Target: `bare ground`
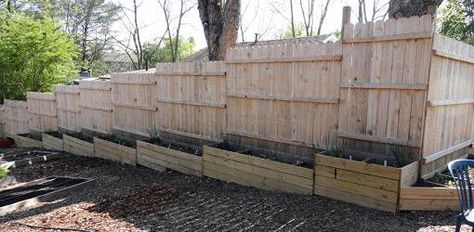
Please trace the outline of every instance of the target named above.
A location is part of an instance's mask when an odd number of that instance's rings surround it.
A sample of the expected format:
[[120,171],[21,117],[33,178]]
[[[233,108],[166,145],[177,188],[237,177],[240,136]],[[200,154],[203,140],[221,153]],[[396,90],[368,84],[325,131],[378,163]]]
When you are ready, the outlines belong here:
[[[24,182],[52,175],[65,175],[81,177],[94,178],[95,182],[63,199],[50,202],[43,202],[34,208],[25,210],[0,218],[0,231],[454,231],[454,212],[406,212],[394,215],[316,196],[304,196],[264,191],[223,182],[204,177],[203,178],[188,176],[173,172],[159,173],[146,168],[121,165],[104,160],[66,155],[61,159],[13,170],[8,174],[15,177],[18,182]],[[464,231],[471,231],[466,225]]]

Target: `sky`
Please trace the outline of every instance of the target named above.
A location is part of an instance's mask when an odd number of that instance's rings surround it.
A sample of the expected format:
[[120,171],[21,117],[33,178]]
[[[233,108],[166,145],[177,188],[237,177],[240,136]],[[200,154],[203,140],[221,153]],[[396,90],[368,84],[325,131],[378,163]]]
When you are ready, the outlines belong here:
[[[242,25],[245,32],[243,37],[247,41],[253,41],[255,37],[255,33],[259,33],[261,36],[260,40],[278,39],[279,35],[290,26],[288,19],[290,15],[290,10],[289,0],[241,0]],[[137,0],[139,5],[138,12],[138,20],[140,27],[142,41],[147,42],[157,41],[162,36],[166,29],[166,25],[164,22],[164,16],[157,0]],[[325,22],[322,28],[322,34],[334,32],[341,29],[342,13],[343,6],[352,6],[352,11],[351,18],[353,23],[357,21],[358,11],[358,0],[331,0]],[[187,0],[187,6],[195,6],[184,16],[181,31],[181,36],[185,38],[192,37],[195,39],[196,49],[207,47],[197,7],[197,0]],[[127,30],[133,17],[132,11],[124,10],[118,21],[113,25],[113,29],[123,41],[127,41],[130,33]],[[367,4],[367,14],[370,19],[372,15],[374,3],[379,8],[383,8],[378,16],[385,13],[388,6],[388,0],[366,0]],[[171,17],[175,19],[172,23],[172,28],[176,28],[177,21],[176,18],[179,11],[179,0],[168,0],[170,4]],[[300,7],[300,0],[294,0],[295,23],[303,23],[303,19]],[[315,21],[319,21],[322,6],[327,0],[316,0],[315,15]],[[129,9],[133,6],[131,0],[108,0]],[[308,0],[301,0],[305,5]],[[242,41],[242,36],[239,35],[239,41]]]

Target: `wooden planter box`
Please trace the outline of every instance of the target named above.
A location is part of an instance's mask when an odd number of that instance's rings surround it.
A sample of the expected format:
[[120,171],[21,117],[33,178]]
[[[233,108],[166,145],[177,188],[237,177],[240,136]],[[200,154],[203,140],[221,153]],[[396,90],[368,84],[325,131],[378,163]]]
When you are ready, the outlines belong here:
[[16,144],[18,147],[33,148],[42,148],[42,141],[38,140],[19,135],[10,135],[8,136],[14,139]]
[[334,199],[384,211],[397,212],[401,186],[410,185],[416,182],[418,170],[418,162],[414,162],[402,168],[398,168],[380,165],[317,154],[315,157],[314,194],[323,196]]
[[135,166],[137,162],[137,153],[136,149],[122,145],[102,139],[96,137],[94,138],[95,150],[95,156],[100,158],[112,160],[117,161]]
[[455,187],[402,187],[400,193],[400,203],[399,210],[404,211],[412,210],[417,211],[435,211],[456,210],[460,210],[459,204],[458,195]]
[[75,155],[93,157],[95,152],[94,147],[94,143],[91,143],[71,136],[64,134],[63,137],[64,147],[64,151],[68,152]]
[[313,191],[313,169],[305,168],[270,160],[217,148],[209,146],[204,146],[203,159],[203,174],[209,177],[225,181],[267,190],[278,191],[310,195]]
[[154,144],[141,141],[137,141],[137,163],[144,166],[161,172],[165,171],[166,168],[180,172],[184,174],[199,176],[202,176],[202,157],[184,152],[168,148]]
[[64,146],[63,139],[59,138],[56,137],[46,133],[43,133],[42,136],[42,144],[43,148],[51,150],[62,151],[64,150]]

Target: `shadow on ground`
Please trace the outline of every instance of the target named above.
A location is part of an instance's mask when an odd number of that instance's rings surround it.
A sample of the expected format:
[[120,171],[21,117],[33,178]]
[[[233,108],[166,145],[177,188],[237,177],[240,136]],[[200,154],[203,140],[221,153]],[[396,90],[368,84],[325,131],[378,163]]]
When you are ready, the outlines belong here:
[[453,225],[455,212],[407,212],[396,214],[382,212],[315,196],[304,196],[282,193],[268,192],[210,179],[183,175],[171,172],[161,174],[145,168],[121,165],[100,159],[71,156],[66,156],[62,159],[13,170],[9,173],[22,183],[51,175],[59,175],[94,178],[95,182],[63,199],[53,202],[43,202],[35,208],[22,211],[0,218],[1,228],[5,228],[9,231],[22,230],[33,231],[51,228],[58,231],[89,231],[93,230],[114,231],[128,230],[175,231],[296,231],[449,231],[454,229]]

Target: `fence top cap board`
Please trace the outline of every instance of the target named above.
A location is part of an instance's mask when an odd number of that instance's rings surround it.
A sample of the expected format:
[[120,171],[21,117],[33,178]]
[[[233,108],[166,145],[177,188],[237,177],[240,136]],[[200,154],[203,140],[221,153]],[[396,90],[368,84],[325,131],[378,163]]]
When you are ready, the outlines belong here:
[[154,77],[157,75],[153,72],[128,72],[126,73],[116,73],[112,74],[111,83],[114,84],[124,84],[128,83],[130,84],[135,83],[148,84],[152,84],[155,82]]
[[111,83],[110,79],[98,79],[96,80],[83,80],[79,81],[79,88],[84,89],[88,89],[95,88],[93,89],[100,88],[110,88],[110,83]]
[[466,60],[474,60],[474,46],[442,35],[437,33],[435,33],[433,41],[433,48],[436,52],[440,52],[448,54],[452,54],[456,56],[466,58]]
[[340,60],[342,55],[342,45],[339,41],[335,43],[329,42],[324,44],[318,43],[282,44],[271,46],[240,47],[229,49],[226,55],[226,62],[229,63],[243,61],[267,61],[269,62],[287,59],[304,59],[309,61],[314,60],[318,60],[322,61],[329,60]]
[[416,16],[408,18],[390,19],[386,21],[381,21],[351,24],[349,23],[344,26],[344,41],[356,39],[361,40],[393,40],[397,37],[404,38],[426,38],[431,36],[433,32],[433,21],[431,15],[425,15],[420,17]]
[[224,62],[220,61],[215,61],[213,62],[190,62],[168,63],[158,63],[156,66],[156,74],[159,75],[218,75],[224,75],[225,70],[225,66]]
[[52,92],[27,92],[27,99],[37,99],[50,100],[54,100],[55,98],[55,97]]
[[56,92],[60,92],[69,93],[67,92],[74,93],[78,93],[80,90],[78,85],[56,85],[53,87],[53,91]]
[[4,99],[4,106],[7,107],[16,107],[27,108],[27,103],[26,101],[12,100],[8,99]]

